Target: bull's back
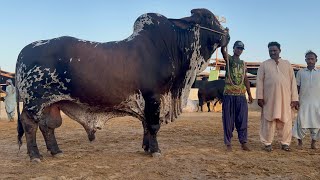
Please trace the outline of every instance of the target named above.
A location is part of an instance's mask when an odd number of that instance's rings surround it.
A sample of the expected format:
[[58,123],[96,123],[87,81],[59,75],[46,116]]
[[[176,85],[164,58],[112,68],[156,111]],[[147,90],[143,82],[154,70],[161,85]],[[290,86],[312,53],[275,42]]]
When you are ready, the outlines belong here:
[[72,37],[62,37],[53,39],[35,42],[25,47],[20,54],[17,63],[17,77],[18,87],[22,90],[21,97],[33,105],[35,103],[42,103],[53,96],[60,97],[55,100],[64,99],[71,99],[78,100],[87,104],[112,106],[121,103],[131,94],[137,93],[139,89],[148,88],[153,88],[155,83],[159,82],[155,79],[157,65],[149,61],[154,53],[148,53],[144,44],[139,42],[139,40],[127,42],[126,41],[103,43],[80,40]]

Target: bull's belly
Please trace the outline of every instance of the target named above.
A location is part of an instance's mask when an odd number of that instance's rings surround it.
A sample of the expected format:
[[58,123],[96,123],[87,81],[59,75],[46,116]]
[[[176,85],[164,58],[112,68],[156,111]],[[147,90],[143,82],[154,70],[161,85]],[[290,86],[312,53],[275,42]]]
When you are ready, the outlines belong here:
[[[81,103],[68,100],[66,101],[61,101],[54,103],[58,105],[62,112],[63,112],[72,119],[78,122],[86,128],[93,130],[101,129],[108,120],[113,118],[127,116],[132,116],[142,121],[146,120],[144,112],[145,108],[145,101],[140,92],[130,96],[125,100],[119,104],[115,106],[102,108],[100,107],[96,107]],[[161,96],[160,116],[159,119],[160,123],[168,123],[174,120],[177,116],[174,115],[174,111],[178,109],[178,107],[175,107],[176,104],[172,98],[171,93],[167,93]]]

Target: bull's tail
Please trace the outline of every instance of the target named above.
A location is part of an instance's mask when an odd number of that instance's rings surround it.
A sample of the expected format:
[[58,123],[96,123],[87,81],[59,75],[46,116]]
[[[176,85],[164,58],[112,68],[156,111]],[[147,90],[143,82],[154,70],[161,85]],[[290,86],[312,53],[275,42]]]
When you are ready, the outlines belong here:
[[17,86],[16,88],[16,94],[17,110],[17,114],[18,118],[17,123],[17,130],[18,134],[17,138],[19,147],[19,152],[20,150],[21,145],[22,147],[22,137],[24,134],[24,130],[21,122],[20,109],[20,97],[19,92]]

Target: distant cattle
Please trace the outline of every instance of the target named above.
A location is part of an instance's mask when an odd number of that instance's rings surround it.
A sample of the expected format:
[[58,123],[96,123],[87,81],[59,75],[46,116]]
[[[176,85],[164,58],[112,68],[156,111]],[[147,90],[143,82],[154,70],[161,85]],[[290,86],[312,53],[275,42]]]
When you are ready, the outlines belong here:
[[203,107],[202,107],[204,103],[207,103],[208,111],[208,112],[212,111],[210,109],[210,101],[212,101],[216,100],[215,104],[214,102],[214,107],[215,107],[217,102],[222,102],[224,89],[225,83],[225,81],[223,80],[208,81],[205,79],[204,78],[199,86],[198,94],[199,104],[200,110],[203,111]]
[[58,155],[62,153],[57,143],[54,133],[55,128],[62,124],[61,111],[82,125],[86,131],[90,141],[94,140],[96,130],[101,129],[108,119],[127,115],[135,117],[142,121],[144,130],[142,146],[144,150],[156,156],[160,154],[157,138],[157,133],[162,122],[166,123],[174,120],[182,111],[182,107],[186,104],[188,95],[197,73],[202,71],[207,67],[210,57],[219,46],[227,46],[230,38],[226,31],[220,24],[213,13],[206,9],[195,9],[191,11],[191,16],[179,19],[169,19],[159,14],[150,13],[142,15],[135,21],[133,35],[121,41],[104,43],[87,41],[68,36],[34,42],[23,48],[18,57],[16,67],[16,87],[20,97],[24,104],[22,112],[18,119],[18,140],[21,146],[21,138],[25,131],[28,153],[32,161],[39,162],[41,156],[36,143],[36,133],[39,126],[45,140],[48,151],[53,155]]

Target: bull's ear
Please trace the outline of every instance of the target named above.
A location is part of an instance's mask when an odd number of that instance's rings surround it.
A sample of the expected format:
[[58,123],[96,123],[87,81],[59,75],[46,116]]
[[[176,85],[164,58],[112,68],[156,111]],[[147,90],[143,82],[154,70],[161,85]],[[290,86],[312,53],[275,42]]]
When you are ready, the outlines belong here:
[[194,23],[191,23],[188,21],[184,19],[169,19],[170,23],[171,22],[176,26],[182,29],[186,29],[190,28],[190,26]]

